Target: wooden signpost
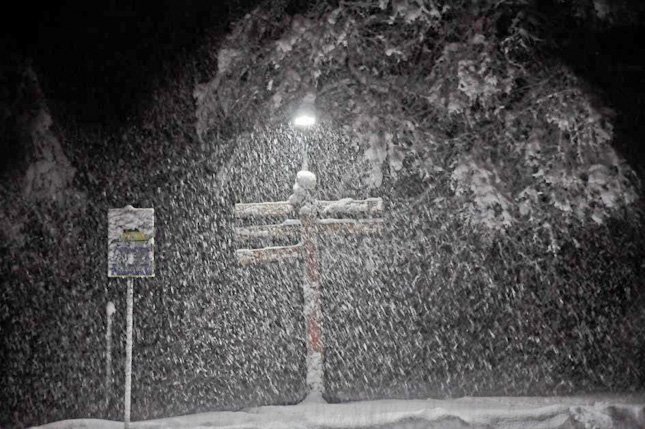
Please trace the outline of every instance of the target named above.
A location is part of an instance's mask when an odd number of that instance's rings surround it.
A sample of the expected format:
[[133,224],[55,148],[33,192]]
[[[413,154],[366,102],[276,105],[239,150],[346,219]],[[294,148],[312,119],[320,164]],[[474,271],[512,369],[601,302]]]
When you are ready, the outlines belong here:
[[[301,170],[297,175],[293,194],[285,202],[244,203],[235,205],[235,217],[237,222],[243,224],[235,228],[236,241],[239,245],[237,256],[239,263],[244,266],[297,259],[304,260],[305,272],[303,289],[304,299],[304,308],[307,336],[307,383],[309,390],[309,397],[322,397],[323,390],[322,369],[323,337],[321,302],[320,267],[317,239],[320,234],[360,235],[380,233],[382,226],[383,203],[381,198],[371,198],[363,200],[344,199],[333,201],[316,200],[313,194],[316,184],[316,177],[311,171]],[[255,243],[276,241],[298,241],[296,244],[255,248],[250,247]],[[276,219],[282,219],[282,223],[276,223]]]

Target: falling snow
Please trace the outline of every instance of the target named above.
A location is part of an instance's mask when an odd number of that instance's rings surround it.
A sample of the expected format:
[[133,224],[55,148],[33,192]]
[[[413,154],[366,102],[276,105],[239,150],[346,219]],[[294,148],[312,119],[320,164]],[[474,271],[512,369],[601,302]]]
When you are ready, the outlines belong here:
[[[526,90],[541,125],[525,129],[529,108],[496,110],[497,100],[517,90],[510,66],[499,67],[491,41],[482,37],[447,45],[436,51],[437,68],[419,81],[423,105],[459,130],[468,120],[504,122],[504,144],[466,131],[454,138],[431,130],[432,121],[412,121],[385,99],[328,110],[348,118],[342,125],[325,119],[305,133],[275,119],[310,77],[292,67],[275,67],[247,76],[241,66],[260,57],[243,39],[262,27],[249,25],[258,15],[248,15],[229,38],[217,56],[217,68],[206,82],[193,87],[193,75],[181,90],[183,108],[154,100],[156,108],[169,110],[171,119],[156,127],[125,127],[107,136],[86,130],[63,141],[53,134],[52,118],[44,109],[36,118],[38,155],[25,171],[26,194],[67,201],[67,212],[50,204],[33,211],[31,200],[15,196],[16,206],[0,211],[4,237],[2,273],[7,279],[1,302],[3,407],[2,419],[29,424],[91,416],[117,420],[122,416],[125,309],[125,281],[106,278],[107,209],[129,205],[155,208],[155,280],[135,280],[132,419],[139,420],[194,414],[133,427],[215,427],[245,426],[304,427],[482,427],[525,427],[522,418],[551,427],[605,427],[627,421],[635,428],[644,421],[642,406],[607,400],[521,399],[538,395],[552,397],[590,392],[633,392],[643,389],[645,328],[643,305],[643,231],[628,211],[639,198],[628,167],[609,146],[611,131],[574,83],[542,98],[542,84]],[[307,356],[303,262],[297,259],[254,266],[239,264],[235,204],[276,201],[285,202],[268,220],[272,225],[301,229],[295,208],[315,198],[323,226],[335,226],[341,214],[350,224],[367,225],[375,219],[358,219],[357,200],[380,206],[379,234],[367,236],[321,235],[319,239],[324,352]],[[328,91],[383,94],[370,71],[346,62],[356,19],[329,13],[326,39],[311,36],[317,23],[298,16],[272,40],[265,57],[280,61],[304,50],[318,68],[311,75],[323,79],[324,54],[309,55],[309,44],[314,44],[356,79]],[[444,11],[409,1],[380,1],[383,29],[436,22]],[[232,114],[262,98],[274,108],[270,118],[242,128]],[[443,402],[419,399],[494,395],[514,396],[519,408],[470,399]],[[394,48],[378,38],[387,60],[397,64],[417,42]],[[265,247],[282,248],[299,244],[291,234],[277,239],[261,236]],[[54,423],[50,428],[116,426],[109,421]],[[321,384],[322,397],[308,397],[310,384]],[[310,171],[301,171],[303,148],[308,154]],[[246,75],[243,85],[235,86],[226,80]],[[82,186],[89,198],[73,192],[71,186]],[[506,162],[505,150],[519,162]]]

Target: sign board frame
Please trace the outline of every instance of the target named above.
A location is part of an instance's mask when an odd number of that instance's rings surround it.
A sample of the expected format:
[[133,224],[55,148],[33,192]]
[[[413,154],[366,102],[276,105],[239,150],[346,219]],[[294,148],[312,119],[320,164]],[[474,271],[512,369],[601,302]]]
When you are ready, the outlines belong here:
[[108,209],[108,262],[107,266],[109,278],[151,278],[155,276],[154,253],[154,238],[155,234],[154,223],[154,208],[135,208],[127,205],[124,209]]

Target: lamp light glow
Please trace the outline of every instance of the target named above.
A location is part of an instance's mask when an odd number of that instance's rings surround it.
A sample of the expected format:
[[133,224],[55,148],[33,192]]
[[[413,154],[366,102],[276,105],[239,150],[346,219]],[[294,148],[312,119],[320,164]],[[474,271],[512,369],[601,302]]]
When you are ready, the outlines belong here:
[[315,100],[316,98],[315,94],[310,92],[305,95],[294,113],[294,116],[292,120],[292,124],[298,128],[307,128],[311,127],[315,124],[317,120],[316,116]]
[[300,113],[293,119],[293,124],[297,127],[303,128],[307,128],[312,126],[316,123],[316,119],[314,115],[310,113]]

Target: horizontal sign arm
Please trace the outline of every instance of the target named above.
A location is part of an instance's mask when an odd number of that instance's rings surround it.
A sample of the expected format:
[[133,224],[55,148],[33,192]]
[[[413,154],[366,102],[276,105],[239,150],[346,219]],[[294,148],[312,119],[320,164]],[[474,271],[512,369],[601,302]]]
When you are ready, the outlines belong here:
[[299,220],[291,220],[282,224],[277,224],[253,226],[244,226],[235,228],[235,240],[241,243],[254,240],[265,239],[298,239],[301,231],[301,225]]
[[241,219],[250,219],[260,217],[267,217],[271,216],[282,217],[287,217],[291,215],[295,215],[294,207],[288,202],[282,202],[249,203],[241,203],[235,204],[234,213],[236,218]]
[[239,263],[244,266],[287,260],[297,259],[302,257],[302,245],[293,245],[289,246],[269,247],[257,249],[240,249],[236,251]]
[[[317,201],[317,207],[321,214],[331,216],[340,214],[355,215],[364,215],[377,216],[382,214],[383,210],[383,202],[381,198],[370,198],[362,200],[356,200],[349,198],[332,201]],[[289,202],[284,201],[282,202],[248,203],[239,203],[235,205],[234,213],[236,218],[241,219],[248,219],[274,216],[287,217],[296,215],[294,208]]]
[[383,219],[362,219],[358,220],[350,219],[320,219],[317,224],[317,228],[321,234],[337,234],[339,233],[349,235],[361,235],[378,234],[382,232],[383,226]]
[[[244,243],[256,240],[290,239],[296,240],[300,237],[301,231],[301,224],[299,220],[290,220],[282,224],[236,227],[235,230],[235,238],[237,242]],[[317,229],[321,233],[339,233],[351,235],[366,234],[373,234],[382,232],[383,223],[383,219],[335,219],[321,219],[316,222]]]
[[331,216],[339,214],[354,215],[369,215],[374,216],[381,215],[383,211],[383,202],[381,198],[370,198],[362,200],[356,200],[349,198],[332,201],[318,201],[318,207],[322,215],[331,215]]

